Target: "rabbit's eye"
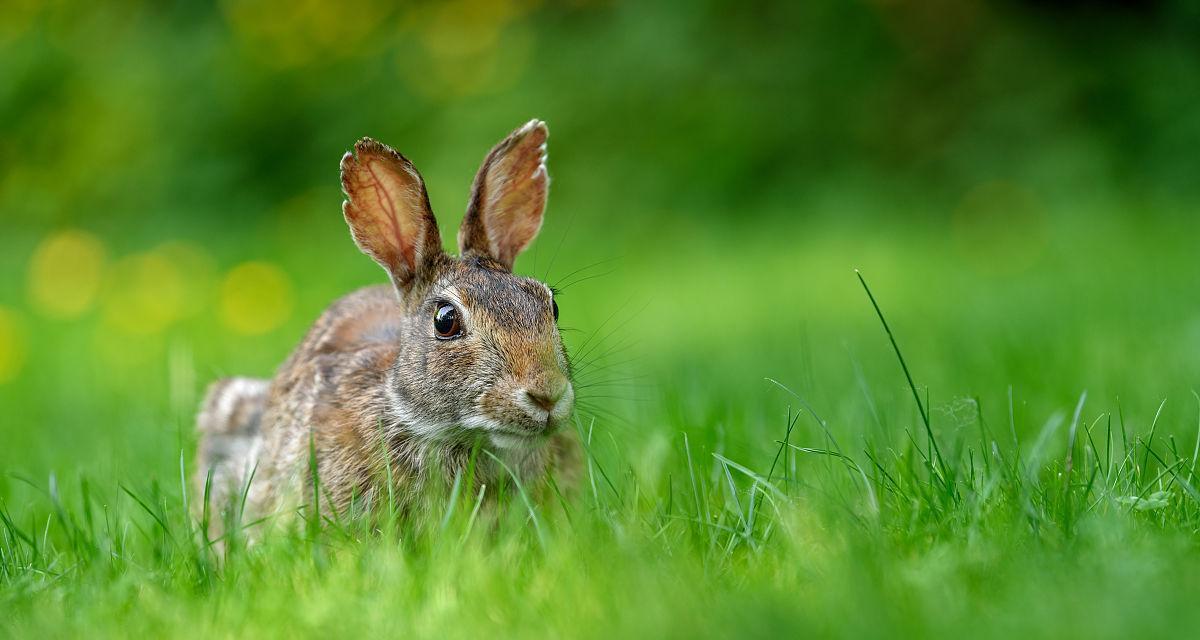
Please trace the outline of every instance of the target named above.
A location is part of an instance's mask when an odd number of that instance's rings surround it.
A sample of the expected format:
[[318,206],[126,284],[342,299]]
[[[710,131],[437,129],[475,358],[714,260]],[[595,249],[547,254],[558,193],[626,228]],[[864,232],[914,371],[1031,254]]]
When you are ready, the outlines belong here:
[[437,306],[434,316],[434,329],[439,339],[451,339],[457,337],[462,334],[458,311],[453,305],[446,303],[442,303]]
[[552,300],[552,310],[553,318],[557,321],[559,317],[559,308],[556,301]]

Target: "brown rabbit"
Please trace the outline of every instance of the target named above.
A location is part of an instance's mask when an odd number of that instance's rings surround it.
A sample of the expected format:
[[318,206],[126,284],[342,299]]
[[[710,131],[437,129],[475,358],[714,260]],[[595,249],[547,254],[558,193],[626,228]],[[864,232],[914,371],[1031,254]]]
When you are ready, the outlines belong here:
[[313,500],[310,461],[316,457],[322,509],[343,513],[353,504],[369,508],[388,495],[410,502],[431,478],[447,481],[463,470],[477,445],[492,455],[476,454],[476,483],[492,484],[511,472],[527,484],[550,471],[566,476],[559,481],[569,483],[579,466],[579,443],[572,429],[565,429],[575,401],[570,366],[556,323],[558,311],[552,290],[542,282],[512,274],[514,258],[534,239],[542,224],[548,184],[545,162],[546,126],[534,119],[508,136],[488,153],[475,179],[458,239],[460,257],[446,255],[420,173],[406,158],[385,145],[364,137],[341,161],[344,215],[357,246],[386,270],[392,284],[369,287],[344,296],[325,311],[271,381],[229,377],[211,385],[198,418],[200,439],[197,481],[201,488],[211,479],[210,502],[215,509],[237,508],[248,483],[244,522],[253,522]]

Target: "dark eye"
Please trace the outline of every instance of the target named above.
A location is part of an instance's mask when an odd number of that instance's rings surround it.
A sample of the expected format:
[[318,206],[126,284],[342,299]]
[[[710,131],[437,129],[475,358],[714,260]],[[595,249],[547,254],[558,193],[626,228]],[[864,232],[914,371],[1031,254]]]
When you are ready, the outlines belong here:
[[559,317],[559,308],[556,301],[552,299],[552,311],[554,319],[557,321]]
[[452,304],[442,302],[437,305],[434,316],[434,329],[439,339],[451,339],[457,337],[462,334],[458,311]]

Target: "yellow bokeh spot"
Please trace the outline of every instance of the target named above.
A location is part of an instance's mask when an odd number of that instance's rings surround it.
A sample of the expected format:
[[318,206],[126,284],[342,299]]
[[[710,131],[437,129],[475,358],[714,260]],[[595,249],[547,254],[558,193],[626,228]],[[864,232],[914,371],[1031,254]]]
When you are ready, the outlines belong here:
[[500,91],[513,85],[528,66],[533,48],[533,35],[531,30],[519,20],[531,7],[532,3],[503,0],[450,0],[417,9],[409,16],[422,48],[414,52],[406,50],[399,67],[413,89],[432,99],[440,100]]
[[35,250],[30,262],[28,274],[28,286],[32,304],[40,313],[53,318],[71,318],[79,316],[92,307],[102,280],[106,257],[106,252],[102,242],[92,234],[79,230],[65,230],[46,237]]
[[15,314],[0,306],[0,385],[9,382],[15,379],[24,365],[26,350],[23,332]]
[[151,253],[156,256],[160,256],[170,262],[181,278],[179,283],[182,287],[178,310],[180,318],[187,318],[197,315],[207,309],[211,299],[211,295],[215,282],[217,268],[214,259],[200,246],[182,241],[172,240],[157,246]]
[[7,45],[24,35],[42,10],[44,10],[44,3],[39,0],[6,0],[0,4],[0,45]]
[[324,0],[222,0],[220,6],[234,33],[257,52],[259,61],[276,67],[292,67],[306,65],[322,59],[351,57],[371,53],[379,39],[376,34],[388,24],[394,9],[388,0],[349,0],[342,2],[328,2]]
[[520,11],[520,7],[504,0],[450,0],[432,5],[421,32],[421,40],[425,47],[439,56],[465,56],[491,51],[498,43],[501,31]]
[[114,264],[109,290],[105,302],[105,319],[107,323],[125,332],[135,334],[155,334],[164,330],[183,316],[187,306],[187,285],[182,271],[168,255],[160,252],[150,252],[126,257]]
[[266,333],[278,327],[287,320],[292,310],[293,298],[291,283],[286,274],[279,268],[271,264],[262,262],[248,262],[237,266],[226,275],[220,289],[220,318],[224,325],[232,331],[245,335],[257,335]]

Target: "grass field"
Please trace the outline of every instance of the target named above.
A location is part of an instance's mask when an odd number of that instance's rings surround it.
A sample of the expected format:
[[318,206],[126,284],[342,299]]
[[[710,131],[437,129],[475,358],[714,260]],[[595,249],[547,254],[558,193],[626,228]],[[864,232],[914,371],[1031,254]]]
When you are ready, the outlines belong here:
[[[123,325],[104,311],[105,296],[138,295],[125,288],[101,291],[97,310],[75,320],[23,324],[29,350],[21,375],[6,385],[0,542],[1,635],[16,637],[76,635],[289,636],[295,634],[673,636],[1085,636],[1176,635],[1197,624],[1193,598],[1200,588],[1200,495],[1194,474],[1200,410],[1193,392],[1200,364],[1200,303],[1194,294],[1194,224],[1184,221],[1125,228],[1120,219],[1067,211],[1038,220],[1036,256],[1021,242],[1007,247],[1020,256],[972,253],[969,229],[920,224],[889,228],[829,221],[800,226],[780,212],[770,233],[687,226],[686,215],[663,214],[663,242],[627,242],[625,253],[588,255],[589,239],[605,232],[602,212],[584,209],[555,220],[517,269],[560,282],[567,339],[581,372],[578,427],[590,443],[589,472],[578,495],[566,502],[528,506],[515,492],[500,523],[481,525],[471,517],[473,495],[445,501],[442,521],[369,532],[355,522],[300,527],[247,549],[232,543],[223,562],[199,537],[180,488],[192,456],[191,424],[197,391],[220,372],[268,375],[313,315],[337,291],[378,278],[373,266],[333,233],[325,243],[334,269],[306,268],[302,251],[269,256],[291,279],[295,310],[279,328],[252,340],[224,326],[217,300],[172,328],[106,350],[104,339]],[[854,268],[861,269],[897,338],[915,386],[910,384]],[[194,269],[179,276],[206,301],[226,286],[190,282]]]
[[[1189,637],[1200,627],[1200,260],[1200,165],[1200,13],[1186,0],[1102,3],[969,0],[759,2],[464,0],[253,0],[88,2],[0,2],[0,638],[109,637]],[[202,538],[184,478],[193,473],[196,407],[207,383],[229,374],[269,377],[328,303],[385,275],[354,248],[339,212],[337,159],[364,134],[397,147],[421,168],[447,244],[457,229],[470,180],[489,146],[533,117],[549,123],[551,193],[544,231],[516,268],[560,288],[561,326],[578,374],[577,430],[588,444],[587,471],[577,493],[542,503],[509,486],[495,522],[466,490],[435,495],[431,521],[300,521],[247,548],[236,536],[218,546]]]

